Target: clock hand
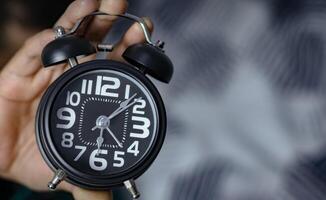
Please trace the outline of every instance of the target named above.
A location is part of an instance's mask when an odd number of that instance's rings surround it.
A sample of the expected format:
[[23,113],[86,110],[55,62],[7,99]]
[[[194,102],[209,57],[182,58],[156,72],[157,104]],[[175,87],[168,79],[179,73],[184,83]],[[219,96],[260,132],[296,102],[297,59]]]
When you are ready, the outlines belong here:
[[95,126],[91,129],[93,131],[97,129],[98,128],[99,128],[97,125]]
[[106,128],[107,130],[116,142],[121,149],[122,147],[122,145],[118,140],[111,130],[107,127]]
[[107,117],[103,115],[102,115],[98,117],[96,121],[96,126],[93,127],[92,130],[93,131],[97,129],[98,127],[100,130],[100,134],[98,138],[96,140],[98,149],[97,154],[98,156],[100,152],[100,149],[104,141],[103,134],[104,129],[109,126],[109,121]]
[[100,135],[97,139],[96,142],[97,140],[97,145],[98,149],[97,154],[98,156],[100,152],[100,149],[104,141],[103,134],[104,128],[100,128]]
[[110,120],[125,110],[136,103],[143,98],[141,97],[137,99],[135,99],[135,101],[127,105],[119,110],[112,113],[108,118]]
[[128,99],[120,103],[120,105],[111,115],[115,114],[117,112],[121,109],[128,105],[131,100],[138,94],[136,93],[133,95]]

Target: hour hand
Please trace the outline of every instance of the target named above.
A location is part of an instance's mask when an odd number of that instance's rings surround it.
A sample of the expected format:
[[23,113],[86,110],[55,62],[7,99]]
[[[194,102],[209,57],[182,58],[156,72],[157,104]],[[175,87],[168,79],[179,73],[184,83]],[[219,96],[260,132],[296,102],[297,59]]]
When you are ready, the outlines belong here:
[[100,128],[98,126],[94,126],[91,130],[93,131],[97,129],[98,128]]
[[97,141],[97,145],[98,149],[97,154],[98,156],[100,152],[100,149],[104,141],[104,138],[102,137],[98,137],[96,141]]
[[97,155],[99,155],[100,151],[100,149],[104,141],[103,134],[104,129],[102,127],[100,131],[100,136],[98,137],[96,141],[97,142],[98,152],[97,150]]

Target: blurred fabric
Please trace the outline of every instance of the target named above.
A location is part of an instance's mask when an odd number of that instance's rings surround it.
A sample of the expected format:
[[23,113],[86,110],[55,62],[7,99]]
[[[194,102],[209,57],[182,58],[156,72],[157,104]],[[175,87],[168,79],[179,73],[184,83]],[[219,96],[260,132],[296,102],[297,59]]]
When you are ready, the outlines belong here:
[[154,199],[159,200],[175,199],[206,200],[218,199],[225,200],[313,200],[326,199],[326,194],[325,113],[325,42],[326,0],[179,0],[151,1],[139,0],[130,2],[130,12],[143,16],[151,16],[155,25],[154,38],[166,41],[166,51],[175,64],[175,74],[171,84],[167,85],[156,82],[166,102],[169,123],[167,137],[161,153],[150,169],[138,180],[144,200]]

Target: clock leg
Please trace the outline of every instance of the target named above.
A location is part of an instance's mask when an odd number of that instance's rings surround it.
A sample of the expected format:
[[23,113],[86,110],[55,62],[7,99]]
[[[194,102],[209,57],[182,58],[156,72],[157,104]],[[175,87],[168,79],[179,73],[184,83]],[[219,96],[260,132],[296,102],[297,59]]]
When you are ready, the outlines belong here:
[[137,199],[141,196],[140,195],[139,191],[138,191],[135,183],[133,179],[132,179],[125,181],[124,184],[127,189],[131,194],[133,198],[133,199]]
[[48,188],[51,190],[55,190],[56,188],[65,177],[66,175],[64,171],[59,169],[59,170],[56,171],[53,178],[52,179],[48,184]]

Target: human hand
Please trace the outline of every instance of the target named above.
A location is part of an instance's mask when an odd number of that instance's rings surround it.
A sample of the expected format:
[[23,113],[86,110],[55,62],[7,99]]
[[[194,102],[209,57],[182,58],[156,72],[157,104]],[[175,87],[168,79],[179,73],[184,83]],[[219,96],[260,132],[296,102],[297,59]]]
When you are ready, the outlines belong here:
[[[69,67],[65,63],[51,68],[43,69],[40,58],[42,50],[48,42],[54,39],[54,34],[52,30],[44,30],[26,41],[24,45],[8,63],[4,68],[0,74],[0,177],[8,179],[23,184],[32,189],[41,191],[46,190],[47,183],[51,178],[53,174],[42,158],[36,144],[34,128],[36,111],[41,97],[44,92],[49,85]],[[115,14],[119,14],[124,13],[127,7],[127,0],[77,0],[72,3],[56,24],[61,26],[67,29],[71,29],[77,20],[97,10]],[[141,29],[138,24],[133,24],[114,48],[113,52],[109,54],[111,59],[122,60],[121,56],[124,50],[132,44],[142,42],[145,40]],[[116,17],[96,16],[89,26],[86,37],[92,41],[100,42],[107,33]],[[79,200],[86,199],[111,199],[111,195],[106,192],[96,192],[83,190],[66,182],[59,184],[59,189],[72,192],[75,198]],[[149,20],[145,20],[150,30],[152,29],[152,25]],[[95,54],[85,58],[85,60],[95,59]]]

